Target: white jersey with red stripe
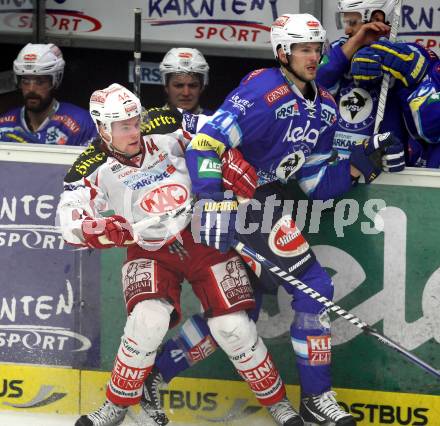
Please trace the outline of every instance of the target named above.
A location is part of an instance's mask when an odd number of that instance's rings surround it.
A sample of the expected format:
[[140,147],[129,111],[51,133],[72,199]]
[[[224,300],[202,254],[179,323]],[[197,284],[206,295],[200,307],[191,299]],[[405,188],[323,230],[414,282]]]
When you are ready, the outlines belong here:
[[64,238],[71,244],[85,245],[81,229],[82,220],[87,216],[98,217],[106,210],[113,210],[115,214],[123,216],[131,225],[147,218],[160,217],[161,220],[153,225],[137,231],[140,238],[138,244],[147,249],[154,250],[173,240],[177,234],[189,224],[191,217],[188,207],[193,200],[191,184],[184,157],[184,151],[191,135],[179,128],[171,134],[150,134],[142,137],[142,152],[135,157],[129,159],[109,151],[102,139],[96,139],[78,158],[68,172],[65,179],[64,190],[59,203],[58,214]]

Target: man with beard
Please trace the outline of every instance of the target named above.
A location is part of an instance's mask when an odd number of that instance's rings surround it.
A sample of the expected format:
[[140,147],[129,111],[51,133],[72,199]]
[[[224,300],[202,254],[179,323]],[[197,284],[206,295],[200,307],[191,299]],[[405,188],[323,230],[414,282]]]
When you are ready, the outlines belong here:
[[13,64],[17,85],[23,96],[24,106],[12,109],[0,117],[0,142],[32,143],[58,145],[87,145],[96,135],[96,128],[87,111],[72,104],[58,101],[53,97],[62,80],[65,63],[60,49],[53,44],[34,44],[28,43],[19,53]]

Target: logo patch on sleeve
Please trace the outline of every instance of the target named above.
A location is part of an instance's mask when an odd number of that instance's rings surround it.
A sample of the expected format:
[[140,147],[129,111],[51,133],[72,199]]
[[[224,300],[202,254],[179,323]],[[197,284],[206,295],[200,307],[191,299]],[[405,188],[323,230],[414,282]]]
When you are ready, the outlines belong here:
[[219,159],[213,158],[202,158],[198,157],[198,176],[201,178],[216,178],[221,179],[221,163]]

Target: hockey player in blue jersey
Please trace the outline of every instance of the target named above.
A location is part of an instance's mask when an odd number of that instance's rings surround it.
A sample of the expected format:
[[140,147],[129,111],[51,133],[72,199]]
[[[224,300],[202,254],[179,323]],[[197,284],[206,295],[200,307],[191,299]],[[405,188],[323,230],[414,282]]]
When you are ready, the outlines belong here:
[[[334,133],[338,115],[336,105],[330,93],[313,83],[326,34],[318,20],[309,14],[282,15],[272,26],[271,37],[274,54],[282,67],[253,71],[244,78],[239,87],[230,93],[220,108],[193,139],[187,151],[187,162],[195,191],[203,198],[221,199],[222,179],[218,168],[211,165],[222,161],[223,179],[226,188],[238,189],[249,188],[247,177],[251,180],[249,164],[257,170],[258,184],[253,201],[262,206],[272,197],[273,217],[268,230],[260,229],[250,234],[229,232],[221,233],[221,223],[214,228],[202,227],[201,241],[225,250],[235,237],[277,263],[279,267],[292,273],[325,296],[331,298],[334,290],[331,279],[317,261],[309,246],[292,219],[292,211],[284,211],[282,205],[283,198],[280,184],[294,178],[310,198],[327,199],[341,195],[349,190],[362,172],[367,183],[375,179],[382,170],[368,157],[372,152],[395,146],[391,134],[377,135],[354,146],[350,160],[336,160],[332,150]],[[304,424],[355,425],[354,418],[339,407],[331,390],[330,366],[331,348],[329,321],[323,306],[281,282],[262,269],[259,282],[270,292],[282,284],[293,297],[292,307],[295,311],[295,319],[291,327],[291,336],[300,377],[301,391],[300,415],[286,424],[280,419],[279,424],[300,425]],[[185,324],[179,336],[167,342],[156,364],[162,374],[157,373],[146,386],[145,392],[156,407],[158,400],[158,384],[162,379],[169,380],[180,371],[213,351],[216,345],[206,332],[202,317],[195,317]],[[262,224],[264,211],[252,208],[246,217],[249,222]],[[212,166],[211,173],[207,173],[207,164]],[[202,215],[202,225],[207,215],[205,211]],[[249,195],[234,191],[239,195]]]
[[[317,76],[317,81],[329,90],[334,96],[339,107],[340,115],[336,132],[334,146],[338,151],[341,158],[348,158],[351,146],[373,134],[381,83],[382,79],[366,80],[354,79],[350,70],[351,62],[357,51],[384,37],[389,35],[390,28],[388,24],[391,21],[395,0],[340,0],[338,6],[340,19],[343,24],[346,36],[332,43],[322,59]],[[391,131],[406,147],[408,142],[408,135],[402,115],[402,105],[393,78],[389,89],[381,131]],[[424,53],[424,49],[418,49],[416,45],[408,44],[406,48],[411,50],[415,59],[411,71],[413,81],[420,81],[426,69],[427,63]],[[404,152],[396,152],[390,157],[385,157],[386,171],[399,172],[404,166]],[[399,66],[392,60],[389,65],[397,78],[399,69],[392,69]],[[386,41],[392,50],[395,43]]]
[[394,92],[400,104],[399,111],[403,113],[406,128],[409,133],[407,156],[407,165],[411,166],[436,168],[440,167],[440,124],[438,119],[440,112],[439,94],[440,90],[440,61],[434,52],[419,45],[404,43],[391,43],[384,38],[357,51],[352,60],[351,71],[353,78],[360,86],[364,85],[369,86],[374,85],[379,86],[384,74],[389,74],[394,84]]
[[408,160],[409,164],[417,167],[440,168],[440,65],[440,61],[436,61],[430,68],[429,72],[418,87],[412,93],[406,97],[405,118],[411,137],[409,144]]
[[10,142],[61,145],[88,145],[96,135],[96,129],[88,111],[69,103],[59,102],[53,97],[62,80],[65,63],[60,49],[53,44],[34,44],[28,43],[19,53],[14,62],[13,67],[18,87],[22,94],[25,106],[13,109],[0,116],[0,142]]

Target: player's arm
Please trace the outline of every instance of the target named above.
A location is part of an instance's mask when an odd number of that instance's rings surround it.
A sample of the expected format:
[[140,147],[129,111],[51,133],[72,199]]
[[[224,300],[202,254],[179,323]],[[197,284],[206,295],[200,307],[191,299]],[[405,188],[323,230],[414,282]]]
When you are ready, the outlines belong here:
[[99,210],[106,210],[105,201],[102,192],[91,180],[95,176],[91,175],[83,178],[77,181],[70,181],[68,180],[64,182],[64,191],[61,195],[57,213],[58,218],[63,238],[70,244],[85,246],[87,245],[82,229],[83,223],[86,218],[96,218],[101,217]]
[[351,67],[351,72],[355,81],[359,84],[371,82],[375,83],[381,79],[384,73],[391,75],[403,88],[414,88],[422,81],[436,56],[433,52],[415,43],[408,43],[392,42],[386,39],[382,39],[373,43],[369,46],[361,49],[353,56]]
[[107,161],[107,154],[101,150],[99,141],[95,141],[77,159],[66,175],[64,185],[64,191],[61,196],[57,212],[57,219],[60,225],[63,238],[69,243],[74,245],[87,246],[93,248],[110,248],[116,246],[122,246],[133,243],[132,230],[130,225],[125,218],[117,215],[102,217],[99,212],[107,210],[107,198],[105,193],[98,184],[100,167]]
[[[202,193],[214,193],[222,190],[222,182],[221,159],[224,153],[229,149],[240,144],[240,132],[234,132],[232,133],[228,130],[238,127],[236,117],[230,111],[219,109],[206,123],[190,142],[186,151],[186,160],[193,187],[193,192],[197,194]],[[233,137],[236,133],[237,137]]]
[[431,86],[431,88],[424,86],[425,89],[430,91],[426,94],[413,97],[409,102],[410,109],[415,126],[419,137],[429,143],[435,144],[440,143],[440,90],[435,91],[436,89]]
[[341,39],[331,45],[322,58],[317,73],[316,81],[332,93],[336,93],[338,90],[339,82],[342,75],[349,71],[350,65],[350,61],[344,54],[342,50],[343,43],[346,39]]

